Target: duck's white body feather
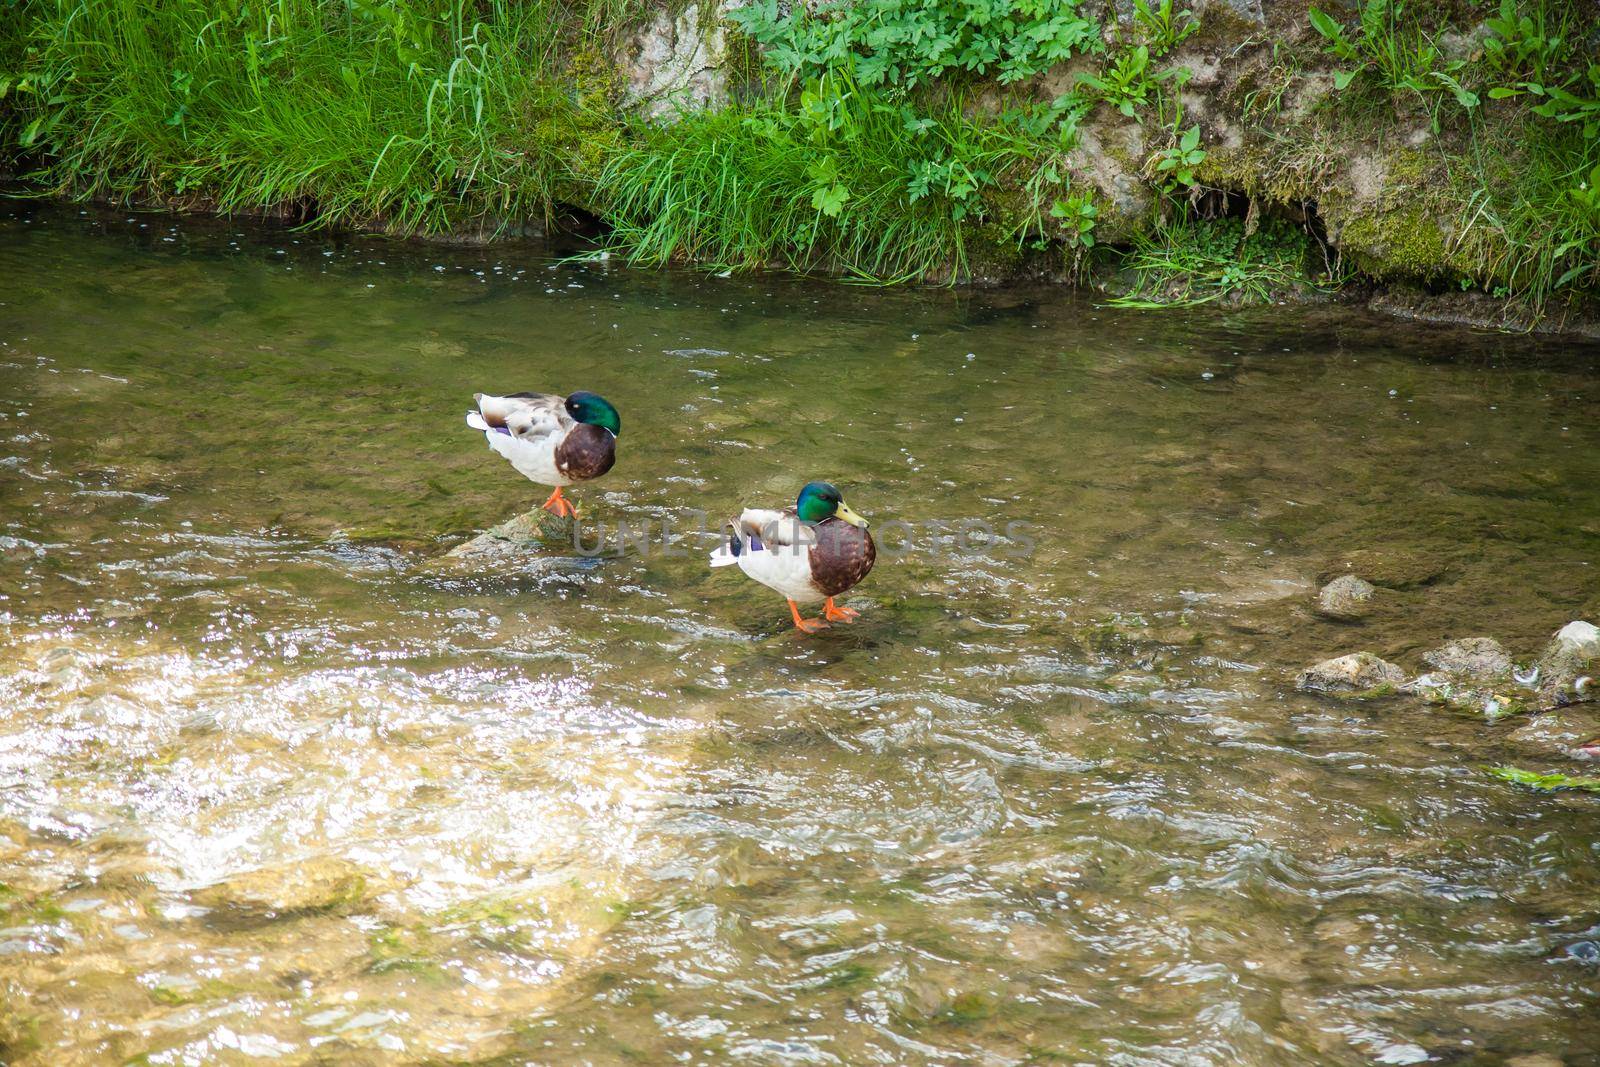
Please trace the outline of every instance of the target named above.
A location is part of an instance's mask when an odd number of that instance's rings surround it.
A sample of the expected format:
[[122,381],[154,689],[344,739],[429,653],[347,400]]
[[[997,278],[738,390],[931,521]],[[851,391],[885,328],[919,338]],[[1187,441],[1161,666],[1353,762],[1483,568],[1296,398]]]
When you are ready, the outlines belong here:
[[536,483],[557,488],[575,483],[558,469],[555,452],[577,424],[566,411],[564,399],[556,395],[543,394],[515,397],[501,397],[477,394],[479,411],[467,413],[468,426],[484,432],[489,447],[509,461],[517,471]]
[[738,522],[741,545],[737,554],[729,544],[724,544],[711,554],[710,566],[719,567],[737,564],[746,575],[789,599],[807,603],[821,601],[825,597],[813,582],[810,554],[816,539],[815,532],[797,518],[793,511],[748,508],[741,513]]

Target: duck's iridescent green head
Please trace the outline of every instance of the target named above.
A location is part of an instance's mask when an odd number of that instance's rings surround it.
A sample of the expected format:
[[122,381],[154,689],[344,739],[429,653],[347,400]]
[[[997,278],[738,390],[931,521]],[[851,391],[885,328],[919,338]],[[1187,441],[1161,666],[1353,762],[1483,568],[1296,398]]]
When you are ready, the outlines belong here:
[[839,490],[829,482],[815,481],[804,486],[797,499],[796,510],[799,518],[806,523],[819,523],[834,516],[856,527],[866,528],[868,524],[866,520],[851,510],[845,503]]
[[570,395],[565,402],[565,407],[569,415],[577,422],[600,426],[610,430],[615,435],[620,436],[620,416],[615,407],[598,394],[585,391],[578,391]]

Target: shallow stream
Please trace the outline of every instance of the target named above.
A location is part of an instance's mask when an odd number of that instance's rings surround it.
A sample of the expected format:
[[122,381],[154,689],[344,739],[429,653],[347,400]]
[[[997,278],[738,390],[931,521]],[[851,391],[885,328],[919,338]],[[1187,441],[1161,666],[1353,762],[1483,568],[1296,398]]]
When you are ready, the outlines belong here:
[[[1600,620],[1600,350],[1564,342],[1404,325],[1343,308],[1118,312],[1061,292],[884,291],[782,277],[722,278],[560,262],[537,246],[443,249],[152,215],[0,202],[0,1063],[1207,1064],[1600,1063],[1600,797],[1536,795],[1486,775],[1486,764],[1538,761],[1516,719],[1495,723],[1402,698],[1343,704],[1293,691],[1296,669],[1362,647],[1420,671],[1419,653],[1449,637],[1492,634],[1526,660],[1567,620]],[[651,543],[588,558],[561,541],[487,565],[440,565],[445,550],[544,499],[462,424],[473,391],[600,391],[622,411],[621,461],[604,481],[572,490],[586,527],[651,524]],[[790,501],[803,481],[826,477],[876,523],[900,519],[912,534],[847,600],[863,617],[810,638],[794,632],[782,600],[727,570],[708,571],[695,517]],[[1379,583],[1376,613],[1357,625],[1310,612],[1318,582],[1352,569]],[[1016,537],[955,536],[969,518]]]

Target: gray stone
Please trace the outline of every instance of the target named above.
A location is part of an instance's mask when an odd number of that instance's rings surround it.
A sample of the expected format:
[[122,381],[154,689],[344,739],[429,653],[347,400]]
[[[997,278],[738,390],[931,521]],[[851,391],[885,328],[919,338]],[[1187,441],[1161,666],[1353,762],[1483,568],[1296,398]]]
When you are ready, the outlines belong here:
[[1501,678],[1512,669],[1512,661],[1504,647],[1491,637],[1471,637],[1453,640],[1440,647],[1424,653],[1421,659],[1431,668],[1448,674],[1485,680]]
[[1538,662],[1539,678],[1537,683],[1541,706],[1554,707],[1595,699],[1600,695],[1600,629],[1585,621],[1572,621],[1555,634]]
[[[1207,14],[1220,14],[1233,17],[1247,23],[1264,26],[1266,22],[1263,0],[1201,0],[1194,6],[1203,23]],[[1175,9],[1180,5],[1174,5]]]
[[[1139,170],[1140,164],[1149,154],[1144,130],[1138,123],[1115,116],[1088,123],[1080,129],[1078,143],[1064,160],[1076,183],[1091,185],[1107,199],[1115,210],[1098,222],[1115,235],[1117,225],[1129,226],[1145,216],[1154,201],[1152,191]],[[1097,228],[1096,237],[1101,239],[1102,233]]]
[[1320,590],[1317,600],[1317,612],[1334,619],[1352,620],[1361,618],[1369,612],[1375,589],[1373,585],[1354,575],[1345,575],[1332,580]]
[[1382,659],[1373,653],[1363,651],[1324,661],[1303,671],[1296,679],[1296,688],[1303,691],[1347,695],[1377,695],[1382,691],[1399,687],[1405,680],[1405,672],[1398,666]]
[[669,6],[659,9],[654,19],[625,43],[616,59],[626,78],[624,93],[627,104],[652,120],[672,121],[679,112],[710,109],[722,106],[728,101],[727,38],[721,15],[739,4],[723,2],[717,5],[714,18],[704,19],[700,4],[694,2],[674,17]]

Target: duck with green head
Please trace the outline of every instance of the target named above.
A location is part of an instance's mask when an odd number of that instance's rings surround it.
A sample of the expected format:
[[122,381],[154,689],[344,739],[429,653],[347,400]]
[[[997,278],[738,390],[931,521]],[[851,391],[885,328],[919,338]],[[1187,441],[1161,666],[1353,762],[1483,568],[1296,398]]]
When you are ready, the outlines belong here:
[[[747,508],[729,525],[729,540],[710,555],[711,567],[738,566],[748,576],[786,597],[796,626],[807,633],[826,627],[829,621],[850,622],[859,615],[856,611],[835,605],[834,600],[866,577],[875,562],[875,545],[868,530],[868,522],[848,507],[838,489],[830,483],[814,480],[801,490],[794,506],[783,510]],[[804,619],[798,604],[820,602],[824,605],[824,619]]]
[[484,432],[489,447],[512,463],[514,468],[533,482],[555,488],[542,507],[558,516],[574,517],[577,509],[561,494],[564,486],[595,479],[609,471],[614,463],[617,438],[620,434],[620,414],[607,400],[591,392],[579,391],[565,397],[524,391],[504,396],[475,393],[477,410],[467,413],[467,425]]

